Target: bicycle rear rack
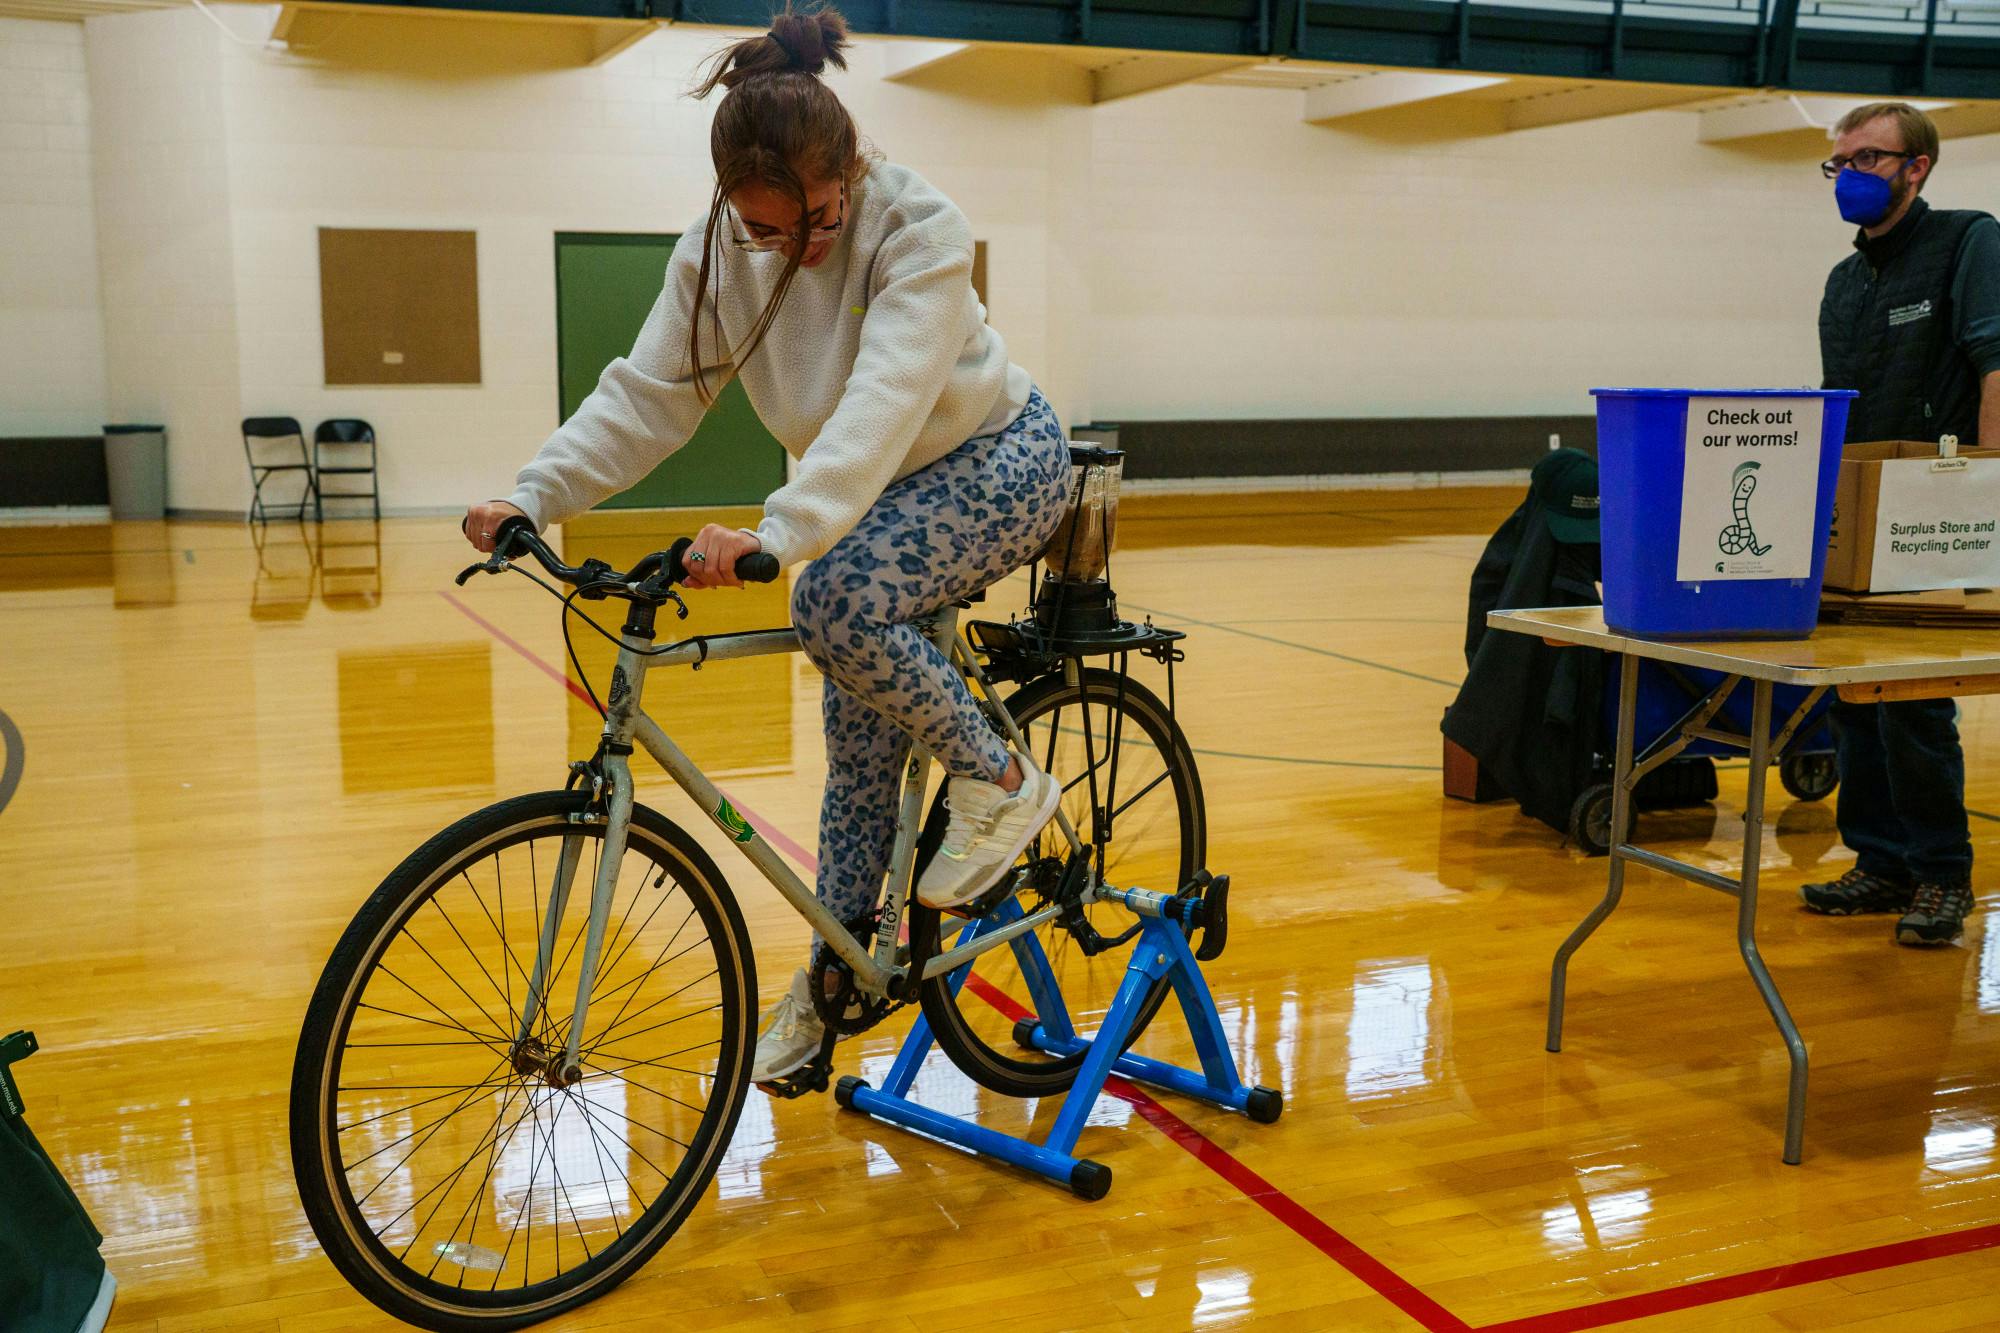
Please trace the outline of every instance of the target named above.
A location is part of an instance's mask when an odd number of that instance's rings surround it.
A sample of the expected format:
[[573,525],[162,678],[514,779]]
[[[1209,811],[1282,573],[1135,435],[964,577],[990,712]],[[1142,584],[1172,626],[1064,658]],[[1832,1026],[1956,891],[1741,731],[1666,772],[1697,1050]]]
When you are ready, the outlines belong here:
[[[1012,946],[1042,1013],[1036,1015],[989,986],[975,992],[1014,1021],[1014,1039],[1021,1047],[1062,1055],[1084,1052],[1082,1065],[1045,1140],[1040,1143],[984,1127],[913,1100],[909,1094],[935,1040],[927,1018],[919,1016],[880,1090],[854,1075],[839,1079],[835,1096],[842,1107],[1018,1166],[1061,1184],[1083,1199],[1100,1200],[1110,1188],[1112,1172],[1105,1164],[1073,1155],[1088,1116],[1113,1075],[1203,1100],[1271,1124],[1284,1109],[1280,1091],[1242,1083],[1216,1008],[1184,926],[1207,926],[1199,958],[1219,954],[1226,917],[1200,920],[1206,897],[1226,903],[1228,877],[1218,875],[1197,898],[1137,889],[1107,890],[1100,900],[1121,905],[1137,916],[1140,930],[1119,989],[1094,1038],[1077,1035],[1043,951],[1030,934]],[[1153,984],[1168,979],[1194,1041],[1201,1067],[1199,1072],[1125,1052]],[[1022,917],[1018,900],[1012,899],[967,927],[958,942],[965,944]],[[947,984],[958,994],[972,976],[972,962],[951,973]]]

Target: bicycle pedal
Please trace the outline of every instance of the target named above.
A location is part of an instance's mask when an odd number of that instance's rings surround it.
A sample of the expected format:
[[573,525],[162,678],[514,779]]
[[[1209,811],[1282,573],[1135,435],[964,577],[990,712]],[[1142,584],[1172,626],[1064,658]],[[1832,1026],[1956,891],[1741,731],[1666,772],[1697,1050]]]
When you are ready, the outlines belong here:
[[982,895],[957,906],[944,909],[945,914],[968,920],[973,920],[991,913],[1015,895],[1017,887],[1012,876],[1008,876]]
[[768,1095],[785,1100],[790,1100],[814,1093],[823,1093],[828,1089],[833,1071],[832,1053],[838,1035],[828,1030],[816,1054],[794,1071],[779,1078],[757,1083],[755,1086]]

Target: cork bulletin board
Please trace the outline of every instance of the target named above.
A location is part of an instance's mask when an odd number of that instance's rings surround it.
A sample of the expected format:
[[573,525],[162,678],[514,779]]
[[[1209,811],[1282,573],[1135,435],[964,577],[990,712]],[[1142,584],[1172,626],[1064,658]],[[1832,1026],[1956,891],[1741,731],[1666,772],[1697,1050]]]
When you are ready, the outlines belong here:
[[326,385],[477,384],[482,379],[478,313],[476,233],[469,231],[321,228],[319,232],[321,300]]
[[987,274],[987,242],[976,240],[975,244],[972,277],[972,282],[977,298],[991,313],[986,284]]

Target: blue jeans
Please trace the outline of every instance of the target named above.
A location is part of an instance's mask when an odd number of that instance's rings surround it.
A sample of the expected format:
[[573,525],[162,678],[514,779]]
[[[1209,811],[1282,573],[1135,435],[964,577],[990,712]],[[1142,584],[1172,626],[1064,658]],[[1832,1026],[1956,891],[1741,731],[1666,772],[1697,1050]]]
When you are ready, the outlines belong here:
[[1956,725],[1956,702],[1944,699],[1865,705],[1835,703],[1832,708],[1839,774],[1837,821],[1843,842],[1857,854],[1857,869],[1893,881],[1953,883],[1969,879],[1973,858],[1964,799],[1964,759]]

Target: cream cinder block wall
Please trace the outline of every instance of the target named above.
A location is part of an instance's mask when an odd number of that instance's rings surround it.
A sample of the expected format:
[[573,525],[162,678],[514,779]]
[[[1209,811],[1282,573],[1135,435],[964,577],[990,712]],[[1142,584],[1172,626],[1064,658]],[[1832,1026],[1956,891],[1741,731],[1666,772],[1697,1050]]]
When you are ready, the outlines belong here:
[[[699,62],[739,32],[666,29],[598,68],[575,68],[573,51],[547,26],[359,15],[319,47],[291,53],[221,44],[243,415],[364,416],[379,431],[385,502],[399,508],[448,506],[508,492],[514,473],[558,422],[553,234],[563,231],[678,232],[706,208],[713,181],[706,136],[713,105],[684,97]],[[847,71],[830,79],[870,139],[891,159],[916,168],[963,206],[988,248],[992,315],[1014,358],[1039,377],[1072,420],[1087,412],[1087,362],[1073,345],[1084,284],[1050,278],[1077,250],[1088,219],[1068,202],[1084,195],[1090,163],[1074,126],[1056,133],[1064,118],[1086,114],[1087,84],[1081,72],[996,52],[992,98],[950,98],[882,80],[880,43],[864,43]],[[323,226],[473,229],[478,235],[483,383],[459,387],[326,388],[323,384],[316,229]],[[230,508],[243,488],[220,477],[184,506]],[[230,10],[230,21],[248,33],[261,13],[266,32],[272,12]]]
[[163,10],[87,19],[85,29],[90,87],[98,253],[103,286],[104,356],[109,412],[122,420],[159,422],[169,428],[167,504],[173,508],[242,510],[249,496],[238,423],[242,413],[227,134],[221,90],[221,34],[193,10]]
[[[1431,121],[1415,109],[1323,126],[1300,121],[1300,95],[1226,86],[1190,86],[1098,107],[1096,124],[1093,402],[1100,418],[1589,413],[1589,387],[1614,384],[1817,385],[1817,308],[1828,269],[1849,253],[1853,229],[1841,221],[1815,164],[1830,150],[1814,133],[1740,146],[1700,144],[1693,113],[1662,111],[1508,134],[1487,131],[1470,108],[1439,105]],[[2000,136],[1947,141],[1928,198],[1939,207],[1991,207],[2000,193]]]
[[72,23],[0,18],[0,407],[0,435],[94,435],[105,421],[104,367],[90,162],[89,100],[82,28]]

